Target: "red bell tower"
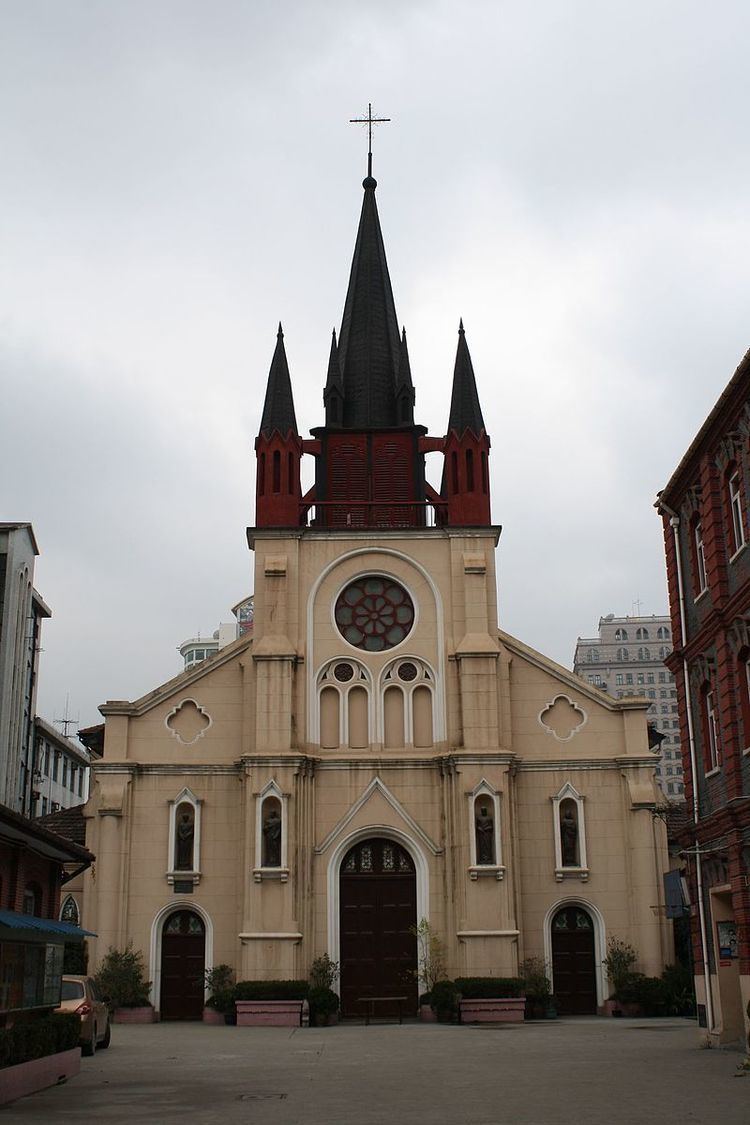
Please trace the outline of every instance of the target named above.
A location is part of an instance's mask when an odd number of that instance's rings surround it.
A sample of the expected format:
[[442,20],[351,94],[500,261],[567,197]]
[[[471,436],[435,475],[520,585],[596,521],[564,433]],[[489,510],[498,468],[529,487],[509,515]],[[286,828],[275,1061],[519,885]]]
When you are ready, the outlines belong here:
[[485,429],[473,368],[462,321],[460,321],[448,431],[444,445],[445,458],[441,492],[447,508],[447,526],[486,526],[491,523],[488,461],[490,441]]
[[[490,441],[486,432],[464,329],[460,323],[447,436],[431,438],[414,420],[415,397],[405,331],[399,329],[375,195],[377,183],[370,172],[363,182],[364,195],[340,330],[333,333],[324,392],[325,424],[312,431],[313,439],[304,441],[299,437],[281,325],[269,374],[260,430],[255,445],[257,459],[256,522],[258,527],[338,529],[453,527],[486,527],[491,525],[488,460]],[[425,453],[443,452],[444,462],[440,493],[425,481]],[[300,483],[300,460],[303,451],[316,457],[315,486],[302,498]]]
[[300,462],[302,453],[302,441],[298,433],[290,378],[283,340],[282,327],[279,323],[276,346],[269,373],[260,431],[255,443],[257,465],[256,486],[256,526],[261,527],[296,527],[300,525],[301,510]]

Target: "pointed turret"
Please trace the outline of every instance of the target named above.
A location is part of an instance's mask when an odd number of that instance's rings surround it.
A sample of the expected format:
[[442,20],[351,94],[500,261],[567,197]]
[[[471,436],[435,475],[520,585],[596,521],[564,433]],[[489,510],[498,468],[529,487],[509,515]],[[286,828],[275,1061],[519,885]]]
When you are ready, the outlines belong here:
[[329,360],[326,384],[323,395],[326,412],[326,426],[333,427],[341,427],[343,420],[343,405],[344,399],[343,384],[335,328],[332,334],[332,341]]
[[459,336],[455,364],[449,422],[448,426],[449,432],[454,431],[460,438],[467,429],[477,436],[484,431],[484,422],[478,396],[475,377],[471,358],[466,340],[462,318],[459,325]]
[[282,327],[279,323],[276,346],[269,371],[260,430],[255,442],[257,464],[256,487],[256,527],[293,527],[299,525],[301,508],[300,463],[302,452],[302,441],[298,432],[289,371],[284,345]]
[[275,431],[285,436],[290,432],[298,436],[291,382],[285,350],[282,326],[279,322],[276,345],[269,372],[260,431],[268,439]]
[[486,432],[477,390],[474,372],[462,319],[459,328],[448,430],[445,442],[445,457],[441,492],[447,503],[447,522],[449,526],[487,526],[491,523],[488,460],[490,441]]
[[339,337],[339,360],[343,378],[344,398],[343,426],[350,430],[398,426],[395,396],[401,346],[395,307],[375,197],[376,180],[369,175],[362,183],[365,190]]
[[415,393],[412,381],[405,328],[402,331],[396,385],[396,402],[398,425],[414,425],[413,409],[415,400]]

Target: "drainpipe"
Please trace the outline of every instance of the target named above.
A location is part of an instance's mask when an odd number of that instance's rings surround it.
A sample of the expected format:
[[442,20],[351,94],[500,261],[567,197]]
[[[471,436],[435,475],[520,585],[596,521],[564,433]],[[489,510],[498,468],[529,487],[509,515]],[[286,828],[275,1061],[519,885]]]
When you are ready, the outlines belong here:
[[[700,817],[697,777],[697,762],[692,710],[692,700],[687,659],[685,655],[686,627],[685,598],[681,556],[678,532],[680,521],[679,515],[668,506],[659,495],[655,505],[660,514],[664,513],[669,516],[669,521],[673,536],[676,564],[681,639],[683,651],[682,664],[683,683],[685,695],[689,750],[693,786],[693,824],[697,827]],[[706,923],[703,893],[702,856],[700,847],[697,842],[694,851],[696,870],[696,880],[702,960],[706,993],[706,1013],[709,1033],[713,1031],[714,1025],[713,1002],[708,954]]]

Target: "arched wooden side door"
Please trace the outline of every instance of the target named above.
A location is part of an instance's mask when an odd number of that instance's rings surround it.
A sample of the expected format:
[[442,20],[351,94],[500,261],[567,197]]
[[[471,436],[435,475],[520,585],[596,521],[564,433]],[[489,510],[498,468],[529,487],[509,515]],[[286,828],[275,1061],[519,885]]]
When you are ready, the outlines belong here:
[[597,1004],[594,924],[590,914],[583,907],[572,905],[560,909],[552,919],[552,964],[554,993],[560,1014],[569,1015],[597,1014]]
[[[415,1014],[418,1002],[416,921],[416,877],[413,861],[406,851],[392,840],[374,837],[356,845],[345,855],[340,874],[340,941],[342,1013],[346,1016],[362,1015],[364,1008],[359,1001],[365,997],[406,997],[403,1014]],[[375,1010],[377,1015],[396,1015],[399,1007],[378,1004]]]
[[162,934],[160,1008],[161,1020],[201,1020],[204,1000],[205,944],[205,928],[202,920],[196,912],[184,908],[172,914],[165,921]]

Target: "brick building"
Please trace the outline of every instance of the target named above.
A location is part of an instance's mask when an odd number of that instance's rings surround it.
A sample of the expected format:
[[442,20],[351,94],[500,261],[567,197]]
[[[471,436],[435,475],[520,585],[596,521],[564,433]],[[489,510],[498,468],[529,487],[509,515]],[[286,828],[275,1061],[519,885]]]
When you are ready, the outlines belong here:
[[734,1042],[748,1035],[747,1007],[750,1000],[750,549],[750,519],[750,356],[748,352],[656,502],[663,520],[674,650],[666,662],[677,682],[686,797],[691,819],[682,837],[690,877],[692,906],[697,1000],[712,1038],[720,1042]]

